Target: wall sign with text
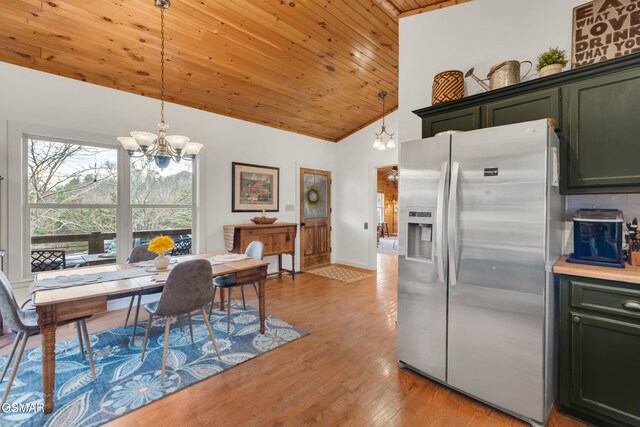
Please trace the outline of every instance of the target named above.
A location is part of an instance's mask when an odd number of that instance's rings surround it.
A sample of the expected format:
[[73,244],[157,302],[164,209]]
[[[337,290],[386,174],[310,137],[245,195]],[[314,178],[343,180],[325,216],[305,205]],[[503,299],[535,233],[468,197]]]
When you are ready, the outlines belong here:
[[577,68],[630,54],[636,52],[640,52],[640,0],[595,0],[589,3],[574,8],[573,23],[572,67]]

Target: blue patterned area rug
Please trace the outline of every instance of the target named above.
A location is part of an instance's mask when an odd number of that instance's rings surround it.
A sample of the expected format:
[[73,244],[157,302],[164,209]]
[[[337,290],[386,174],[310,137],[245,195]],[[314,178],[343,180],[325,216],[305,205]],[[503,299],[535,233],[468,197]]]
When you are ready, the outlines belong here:
[[[266,334],[260,335],[258,309],[248,306],[245,312],[239,302],[232,303],[231,335],[227,335],[226,312],[214,310],[211,321],[223,361],[218,360],[202,316],[193,316],[195,345],[191,341],[187,321],[183,318],[184,332],[176,324],[171,327],[164,386],[161,385],[161,364],[164,339],[164,319],[155,318],[143,363],[140,358],[146,322],[139,323],[135,343],[129,344],[132,327],[111,329],[90,336],[97,378],[93,378],[87,359],[82,360],[76,338],[56,343],[55,411],[46,416],[41,412],[12,413],[7,412],[0,415],[0,425],[43,426],[81,426],[86,427],[100,425],[258,356],[307,335],[304,331],[274,317],[266,316]],[[41,347],[25,351],[7,403],[38,403],[43,402],[41,368]],[[4,367],[8,356],[1,356],[0,369]],[[6,378],[0,386],[0,394],[6,386]]]

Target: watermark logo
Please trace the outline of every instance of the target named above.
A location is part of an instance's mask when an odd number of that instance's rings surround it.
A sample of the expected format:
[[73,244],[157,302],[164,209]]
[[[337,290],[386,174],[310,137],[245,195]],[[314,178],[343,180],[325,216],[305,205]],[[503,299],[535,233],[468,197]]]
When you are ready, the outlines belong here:
[[41,402],[28,402],[26,403],[22,402],[4,403],[1,408],[3,413],[29,413],[44,412],[44,402],[40,401]]

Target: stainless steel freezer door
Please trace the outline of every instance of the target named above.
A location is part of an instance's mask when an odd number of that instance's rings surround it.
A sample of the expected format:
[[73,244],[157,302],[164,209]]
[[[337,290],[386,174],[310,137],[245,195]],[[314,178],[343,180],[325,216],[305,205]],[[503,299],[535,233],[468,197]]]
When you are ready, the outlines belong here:
[[[398,321],[397,325],[398,359],[416,369],[441,381],[446,381],[446,350],[447,306],[446,249],[443,245],[446,237],[443,223],[445,219],[446,196],[448,192],[448,166],[450,151],[450,135],[418,141],[407,142],[400,144],[399,223],[398,298]],[[433,212],[433,257],[430,263],[407,259],[408,208],[422,208]]]
[[452,140],[452,167],[449,221],[450,272],[448,382],[454,387],[495,405],[537,421],[543,421],[544,347],[543,343],[545,271],[545,222],[548,128],[546,120],[455,135]]

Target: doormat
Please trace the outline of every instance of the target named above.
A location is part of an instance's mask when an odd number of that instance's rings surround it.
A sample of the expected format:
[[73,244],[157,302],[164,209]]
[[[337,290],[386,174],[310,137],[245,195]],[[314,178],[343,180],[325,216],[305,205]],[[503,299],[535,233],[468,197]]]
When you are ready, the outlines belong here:
[[[226,311],[214,310],[211,320],[222,360],[218,360],[202,316],[193,316],[193,344],[187,325],[183,330],[175,324],[170,331],[164,385],[161,384],[161,364],[164,341],[164,319],[154,318],[144,361],[140,359],[146,320],[138,325],[135,343],[130,343],[132,327],[109,329],[89,336],[95,362],[96,379],[91,374],[88,361],[81,358],[77,338],[56,342],[56,376],[54,396],[55,410],[49,415],[36,412],[8,412],[0,414],[0,426],[98,426],[151,403],[304,336],[306,332],[267,314],[264,335],[259,333],[259,313],[256,308],[248,306],[246,311],[242,309],[242,303],[234,300],[232,304],[230,335],[227,335]],[[38,347],[25,352],[6,403],[26,404],[43,402],[41,366],[42,348]],[[7,362],[7,356],[0,356],[0,370]],[[0,394],[6,386],[6,379],[0,385]],[[176,318],[169,318],[173,324]]]
[[347,283],[351,283],[365,279],[374,275],[373,273],[368,273],[349,269],[332,265],[312,270],[307,271],[307,273],[313,274],[325,277],[330,279],[342,281]]

